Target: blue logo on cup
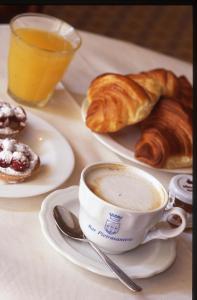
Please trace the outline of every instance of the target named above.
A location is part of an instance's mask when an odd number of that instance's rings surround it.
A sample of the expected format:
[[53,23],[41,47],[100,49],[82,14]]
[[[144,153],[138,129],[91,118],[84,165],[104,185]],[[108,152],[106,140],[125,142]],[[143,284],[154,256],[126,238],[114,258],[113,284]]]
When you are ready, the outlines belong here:
[[104,228],[107,233],[111,235],[118,233],[120,228],[120,221],[122,218],[122,217],[113,213],[109,213],[109,216],[105,224]]

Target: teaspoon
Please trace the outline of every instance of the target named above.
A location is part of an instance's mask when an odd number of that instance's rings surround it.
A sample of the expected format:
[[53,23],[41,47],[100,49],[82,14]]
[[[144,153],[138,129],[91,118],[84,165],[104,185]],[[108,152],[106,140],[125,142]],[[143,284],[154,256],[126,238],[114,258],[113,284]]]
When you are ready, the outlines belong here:
[[80,227],[78,219],[74,214],[65,208],[59,205],[54,207],[53,213],[57,227],[65,236],[81,241],[88,242],[110,269],[125,286],[134,292],[138,292],[142,290],[142,288],[132,281],[130,277],[125,273],[102,251],[100,250],[96,244],[86,238],[86,237],[83,233]]

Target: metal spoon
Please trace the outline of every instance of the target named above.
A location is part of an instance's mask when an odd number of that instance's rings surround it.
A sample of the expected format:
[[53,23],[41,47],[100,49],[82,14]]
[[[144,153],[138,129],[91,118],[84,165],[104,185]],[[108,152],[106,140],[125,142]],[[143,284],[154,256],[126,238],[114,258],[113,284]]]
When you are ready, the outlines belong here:
[[78,219],[74,214],[63,207],[58,205],[54,207],[53,213],[55,220],[57,226],[60,231],[65,235],[76,240],[88,242],[92,247],[99,255],[111,270],[124,285],[134,292],[138,292],[142,290],[142,288],[132,281],[113,261],[104,253],[91,241],[86,238],[81,229],[79,223]]

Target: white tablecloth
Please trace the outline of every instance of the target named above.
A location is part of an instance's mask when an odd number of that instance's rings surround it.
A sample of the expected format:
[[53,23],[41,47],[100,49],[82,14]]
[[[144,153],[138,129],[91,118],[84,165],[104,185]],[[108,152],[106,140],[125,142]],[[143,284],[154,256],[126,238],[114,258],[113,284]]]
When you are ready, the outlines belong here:
[[[116,280],[99,276],[77,267],[58,254],[48,243],[42,234],[38,218],[38,214],[42,201],[46,195],[36,197],[19,199],[0,199],[0,234],[1,238],[0,249],[0,300],[35,300],[92,299],[96,300],[115,299],[121,300],[132,299],[187,300],[191,299],[192,255],[192,249],[191,232],[185,232],[177,240],[177,257],[175,263],[166,271],[151,278],[135,280],[144,288],[142,293],[134,295]],[[173,70],[177,75],[184,74],[192,81],[192,65],[142,48],[135,45],[80,31],[83,42],[82,46],[71,65],[63,81],[67,91],[63,89],[62,84],[58,85],[53,98],[45,109],[31,109],[32,112],[44,118],[57,128],[69,141],[75,153],[76,164],[73,174],[62,187],[78,184],[81,171],[86,164],[101,160],[119,161],[121,158],[117,156],[107,149],[96,140],[82,122],[79,105],[84,97],[90,81],[98,74],[108,72],[131,73],[158,67],[162,67]],[[7,61],[9,30],[7,25],[0,25],[0,99],[6,99]],[[155,176],[167,187],[172,174],[155,171],[147,168],[142,168]]]

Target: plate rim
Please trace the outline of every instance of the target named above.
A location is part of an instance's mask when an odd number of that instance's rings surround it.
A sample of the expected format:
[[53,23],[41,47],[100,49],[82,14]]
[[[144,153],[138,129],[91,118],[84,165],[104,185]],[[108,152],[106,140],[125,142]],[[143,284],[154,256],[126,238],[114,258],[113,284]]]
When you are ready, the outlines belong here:
[[[65,144],[69,153],[70,161],[69,159],[69,164],[70,168],[65,177],[60,181],[49,188],[43,189],[43,191],[37,192],[35,191],[37,190],[29,189],[27,184],[27,192],[23,192],[23,195],[17,193],[13,194],[13,192],[9,193],[9,187],[12,185],[8,183],[3,184],[3,186],[7,186],[8,188],[6,192],[2,194],[1,189],[0,190],[0,198],[11,198],[15,199],[22,198],[28,198],[45,194],[45,193],[53,191],[66,181],[71,175],[74,169],[75,165],[75,158],[74,153],[71,146],[66,137],[65,137],[52,125],[44,118],[42,118],[26,109],[27,116],[27,120],[29,123],[29,119],[33,118],[34,120],[36,119],[47,124],[48,127],[52,129],[56,136],[62,140]],[[16,137],[16,139],[20,141],[20,137]],[[23,182],[19,184],[22,186]]]
[[[114,140],[113,140],[109,134],[106,133],[104,134],[92,132],[89,128],[89,130],[96,139],[106,147],[121,157],[127,160],[143,167],[146,167],[156,171],[173,174],[192,174],[192,167],[190,168],[168,169],[164,168],[155,168],[136,159],[135,159],[133,151],[126,148]],[[85,97],[82,102],[81,107],[81,108],[82,119],[85,124],[85,117],[87,109],[88,103],[87,97]],[[131,152],[130,155],[126,153],[122,152],[122,150],[118,148],[124,148],[126,152]],[[108,141],[108,140],[110,140],[110,145]]]
[[[65,241],[65,243],[71,250],[71,252],[77,253],[77,259],[72,253],[68,253],[59,247],[53,239],[49,233],[49,226],[48,222],[45,222],[45,216],[47,212],[52,204],[52,199],[60,194],[64,194],[73,193],[73,197],[77,197],[79,186],[75,185],[67,188],[57,190],[48,195],[43,201],[40,210],[39,215],[39,219],[41,227],[41,230],[44,236],[49,243],[57,252],[70,261],[74,264],[84,269],[105,277],[112,278],[116,279],[116,276],[112,272],[107,269],[103,268],[98,268],[93,264],[88,265],[87,263],[83,261],[79,261],[79,257],[82,257],[83,260],[84,256],[79,252],[74,249]],[[171,247],[170,250],[171,258],[169,255],[168,262],[161,268],[157,268],[153,270],[147,274],[138,276],[132,276],[132,278],[140,279],[144,278],[148,278],[154,276],[163,272],[169,268],[172,265],[176,258],[176,239],[170,239],[164,240],[169,242]],[[65,204],[70,201],[74,201],[75,200],[65,196]]]

